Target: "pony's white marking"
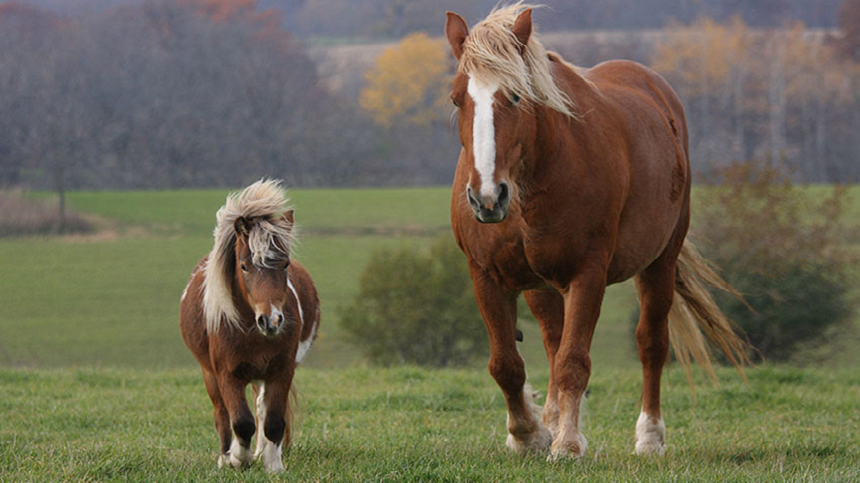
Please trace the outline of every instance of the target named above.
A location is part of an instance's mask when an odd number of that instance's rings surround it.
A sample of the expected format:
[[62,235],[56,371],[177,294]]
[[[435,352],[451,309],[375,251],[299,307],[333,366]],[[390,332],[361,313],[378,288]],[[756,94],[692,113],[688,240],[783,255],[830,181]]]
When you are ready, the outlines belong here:
[[296,363],[301,363],[304,358],[309,350],[315,338],[318,325],[317,323],[312,327],[311,332],[306,340],[300,342],[297,350],[296,359]]
[[[525,383],[523,389],[523,396],[527,413],[523,415],[515,415],[513,419],[509,411],[507,418],[507,427],[509,432],[506,443],[507,447],[517,453],[525,453],[531,451],[538,451],[546,449],[551,445],[553,438],[551,433],[541,422],[541,407],[534,403],[536,393],[529,384]],[[531,428],[530,432],[523,432],[523,428]]]
[[191,282],[189,281],[188,285],[186,285],[186,286],[182,293],[180,301],[184,301],[185,297],[186,299],[187,292]]
[[285,321],[284,315],[274,304],[270,304],[271,311],[270,320],[274,321],[280,317],[282,322]]
[[484,84],[470,77],[467,90],[474,102],[473,137],[473,154],[475,161],[475,166],[481,178],[480,194],[484,197],[493,197],[495,193],[494,175],[496,154],[494,116],[493,107],[494,95],[500,86],[493,84]]
[[281,456],[282,452],[283,440],[280,444],[276,444],[269,440],[265,435],[264,429],[267,412],[267,407],[265,403],[265,383],[259,382],[259,393],[256,402],[256,416],[258,429],[256,439],[256,446],[254,454],[254,459],[261,458],[267,471],[272,472],[284,471],[284,468]]
[[[265,404],[264,396],[265,390],[265,385],[263,382],[255,383],[258,387],[259,393],[256,402],[256,408],[257,428],[263,428],[267,412],[267,408]],[[254,455],[255,459],[259,457],[263,451],[264,447],[264,436],[261,430],[258,429],[256,439],[256,445]]]
[[249,447],[245,447],[241,445],[238,438],[234,432],[233,434],[229,455],[230,455],[230,464],[235,468],[239,468],[251,462],[252,458],[252,454]]
[[303,314],[301,302],[298,295],[296,290],[288,276],[287,283],[289,288],[292,292],[297,302],[300,320],[299,321],[302,326],[304,325],[303,318]]
[[664,422],[662,418],[656,418],[648,416],[643,410],[638,419],[636,426],[635,449],[635,453],[639,455],[655,455],[662,456],[664,451],[666,434],[666,430]]
[[283,471],[284,467],[281,456],[283,440],[277,445],[264,436],[265,441],[262,456],[263,463],[267,471],[273,473]]

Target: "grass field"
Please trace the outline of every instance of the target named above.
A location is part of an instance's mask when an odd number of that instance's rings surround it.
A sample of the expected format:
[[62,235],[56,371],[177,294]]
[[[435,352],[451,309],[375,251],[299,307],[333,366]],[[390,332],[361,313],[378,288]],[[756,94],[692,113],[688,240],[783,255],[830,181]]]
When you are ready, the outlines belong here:
[[[190,191],[69,193],[69,205],[75,210],[100,217],[102,233],[91,237],[0,239],[0,255],[4,276],[0,281],[0,365],[25,367],[112,366],[164,368],[194,364],[178,335],[178,301],[193,266],[211,247],[216,210],[223,204],[227,190]],[[314,367],[345,367],[361,361],[361,354],[343,338],[338,326],[339,308],[355,296],[359,276],[374,249],[435,241],[451,231],[448,211],[450,192],[446,189],[292,190],[290,195],[296,208],[296,220],[304,234],[294,256],[309,269],[321,294],[323,316],[320,336],[306,363]],[[636,302],[630,286],[613,287],[604,305],[604,317],[595,339],[595,360],[615,367],[629,367],[635,360],[627,319]],[[527,361],[546,365],[537,324],[523,322],[526,341],[522,348]]]
[[[583,460],[547,463],[544,455],[512,456],[505,451],[505,413],[503,396],[480,362],[461,370],[429,370],[405,367],[387,369],[369,368],[338,328],[338,308],[355,296],[359,276],[373,249],[431,242],[448,231],[448,188],[405,190],[296,190],[291,193],[304,235],[295,255],[313,274],[324,304],[321,335],[297,376],[301,404],[300,429],[285,460],[289,472],[273,478],[257,466],[245,471],[215,469],[217,443],[200,372],[179,338],[177,314],[179,297],[195,262],[210,249],[215,210],[222,204],[227,190],[195,191],[70,193],[71,208],[97,216],[101,232],[87,237],[0,239],[0,431],[0,482],[83,481],[414,481],[577,481],[860,482],[860,353],[849,343],[842,344],[839,368],[806,369],[765,366],[749,369],[747,386],[730,370],[721,369],[719,386],[700,381],[694,398],[677,366],[667,370],[663,401],[670,441],[665,458],[633,457],[632,434],[638,412],[641,378],[628,320],[637,300],[629,283],[609,288],[592,348],[593,370],[585,427],[590,449]],[[520,345],[534,387],[545,388],[548,372],[536,324],[522,320],[525,341]],[[849,212],[860,221],[860,196],[854,196]]]
[[[156,371],[107,369],[21,370],[0,369],[0,409],[4,416],[0,431],[0,482],[84,481],[91,482],[211,481],[394,482],[561,481],[653,482],[860,482],[860,375],[855,371],[829,371],[763,367],[750,370],[747,387],[730,371],[722,369],[719,388],[700,383],[694,400],[678,368],[668,371],[663,407],[668,428],[668,449],[663,459],[632,456],[632,434],[638,412],[639,372],[595,367],[584,428],[590,443],[586,457],[577,461],[546,462],[545,455],[515,456],[505,451],[505,412],[503,399],[494,382],[480,370],[437,371],[403,367],[394,369],[300,369],[296,375],[300,393],[300,428],[285,459],[287,473],[268,476],[258,464],[245,471],[216,469],[217,442],[208,401],[198,372],[190,368]],[[546,371],[531,375],[538,388],[546,383]]]

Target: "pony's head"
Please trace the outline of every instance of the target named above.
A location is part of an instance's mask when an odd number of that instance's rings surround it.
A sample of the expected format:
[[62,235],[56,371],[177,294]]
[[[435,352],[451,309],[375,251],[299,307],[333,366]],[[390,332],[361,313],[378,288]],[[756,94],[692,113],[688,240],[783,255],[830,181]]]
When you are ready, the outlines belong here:
[[215,244],[207,262],[204,289],[204,312],[207,328],[210,332],[216,332],[224,321],[239,328],[241,321],[234,299],[243,300],[254,312],[255,325],[263,335],[274,336],[279,333],[286,320],[281,309],[284,305],[289,284],[288,271],[294,224],[293,212],[289,207],[279,182],[271,180],[260,180],[239,193],[231,194],[217,215],[218,223],[215,230]]
[[459,68],[452,83],[451,100],[457,108],[459,134],[465,159],[472,167],[465,195],[477,220],[486,223],[496,223],[505,220],[512,197],[516,196],[516,178],[524,160],[532,158],[536,148],[537,119],[536,108],[547,107],[574,118],[572,102],[557,86],[553,78],[548,54],[533,33],[531,13],[533,6],[519,2],[511,6],[495,10],[470,32],[463,18],[452,12],[447,13],[446,34]]

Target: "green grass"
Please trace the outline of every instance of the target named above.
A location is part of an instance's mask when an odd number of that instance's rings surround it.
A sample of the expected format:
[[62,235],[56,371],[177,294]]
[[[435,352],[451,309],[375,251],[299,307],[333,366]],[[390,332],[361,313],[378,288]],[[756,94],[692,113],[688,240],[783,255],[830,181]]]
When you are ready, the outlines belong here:
[[[178,336],[178,299],[196,262],[211,248],[211,235],[217,211],[229,190],[138,192],[69,192],[69,205],[75,210],[100,216],[113,236],[78,239],[34,238],[0,239],[0,345],[0,365],[29,367],[114,366],[153,368],[179,367],[194,363]],[[450,188],[405,189],[291,190],[297,221],[304,233],[294,256],[312,273],[321,296],[323,316],[320,336],[306,363],[311,367],[347,367],[363,360],[358,349],[347,342],[339,328],[339,309],[357,294],[359,277],[373,249],[433,242],[440,233],[449,233]],[[630,314],[636,306],[636,294],[630,282],[609,289],[591,348],[595,367],[629,368],[638,366],[630,325]],[[522,320],[525,341],[520,347],[530,371],[546,367],[539,330],[534,322]],[[860,354],[848,347],[838,359],[840,363],[860,368]],[[860,215],[860,187],[853,187],[848,213]],[[824,187],[810,187],[811,196],[819,196]]]
[[[12,482],[72,481],[125,482],[174,481],[192,482],[337,481],[446,482],[467,481],[842,482],[860,481],[860,413],[857,409],[860,377],[856,371],[826,371],[764,367],[750,370],[748,387],[728,370],[719,371],[724,381],[716,388],[701,382],[693,399],[678,369],[668,370],[663,401],[669,444],[664,458],[645,458],[632,456],[632,435],[638,411],[639,371],[594,368],[584,430],[590,444],[583,460],[547,462],[544,455],[516,456],[505,451],[505,410],[502,395],[487,373],[469,370],[377,369],[359,368],[331,370],[300,368],[296,375],[300,394],[300,427],[285,458],[286,474],[268,476],[258,464],[244,471],[216,468],[217,441],[211,417],[211,407],[196,369],[154,371],[80,369],[30,371],[0,369],[0,410],[4,416],[0,431],[0,480]],[[531,377],[537,388],[546,384],[546,371],[538,371]]]

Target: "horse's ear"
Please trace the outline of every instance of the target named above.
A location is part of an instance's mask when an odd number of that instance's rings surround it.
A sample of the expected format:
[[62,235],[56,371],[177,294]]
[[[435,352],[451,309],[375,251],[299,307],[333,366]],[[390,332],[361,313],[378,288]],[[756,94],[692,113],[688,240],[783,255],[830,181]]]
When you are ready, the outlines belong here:
[[463,44],[469,32],[468,27],[464,19],[460,15],[449,11],[445,13],[447,17],[445,30],[447,38],[451,46],[453,54],[458,61],[463,54]]
[[251,224],[249,220],[244,217],[240,217],[235,220],[234,225],[234,229],[237,235],[241,237],[247,237],[251,229]]
[[283,213],[282,218],[282,219],[288,223],[292,226],[294,223],[294,210],[291,209]]
[[520,13],[513,25],[512,31],[522,47],[523,52],[524,51],[532,32],[532,9],[529,8]]

